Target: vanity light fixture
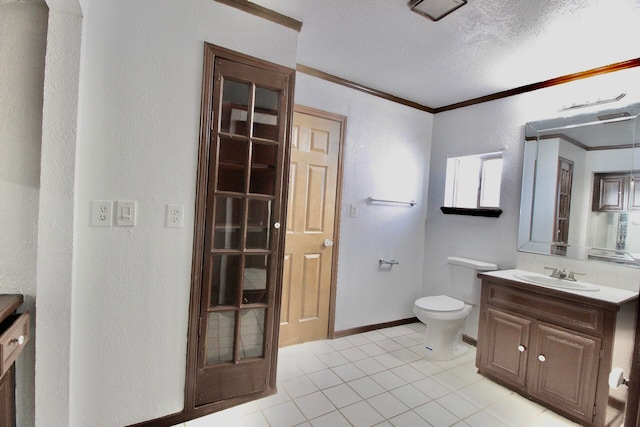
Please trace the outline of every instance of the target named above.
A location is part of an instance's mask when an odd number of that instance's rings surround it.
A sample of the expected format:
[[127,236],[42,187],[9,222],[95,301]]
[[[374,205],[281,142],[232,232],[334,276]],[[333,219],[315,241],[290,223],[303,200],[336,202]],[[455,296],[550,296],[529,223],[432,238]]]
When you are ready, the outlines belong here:
[[468,0],[410,0],[408,5],[411,10],[433,21],[437,21],[466,4]]
[[559,112],[563,112],[586,108],[604,104],[616,102],[620,100],[626,96],[626,93],[620,93],[620,94],[611,98],[602,99],[600,98],[594,101],[586,101],[578,103],[573,104],[568,106],[564,106],[559,109]]

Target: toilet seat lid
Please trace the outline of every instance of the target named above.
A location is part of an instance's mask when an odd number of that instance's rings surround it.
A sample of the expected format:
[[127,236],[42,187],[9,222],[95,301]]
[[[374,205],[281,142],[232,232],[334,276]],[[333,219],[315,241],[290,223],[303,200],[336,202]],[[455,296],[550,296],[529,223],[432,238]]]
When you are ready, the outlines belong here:
[[455,311],[460,310],[464,308],[464,302],[450,297],[445,295],[435,296],[425,297],[418,299],[415,303],[415,305],[423,309],[427,310],[444,312]]

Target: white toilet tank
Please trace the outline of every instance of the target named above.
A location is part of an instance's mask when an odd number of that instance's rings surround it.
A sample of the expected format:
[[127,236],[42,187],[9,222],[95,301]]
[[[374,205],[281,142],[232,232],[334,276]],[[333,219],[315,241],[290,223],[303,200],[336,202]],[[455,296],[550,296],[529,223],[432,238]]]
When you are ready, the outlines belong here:
[[480,303],[481,285],[481,280],[477,278],[477,274],[481,272],[497,270],[497,265],[492,263],[465,258],[452,256],[448,258],[449,281],[448,286],[449,290],[448,295],[452,297],[463,301],[469,304],[476,305]]

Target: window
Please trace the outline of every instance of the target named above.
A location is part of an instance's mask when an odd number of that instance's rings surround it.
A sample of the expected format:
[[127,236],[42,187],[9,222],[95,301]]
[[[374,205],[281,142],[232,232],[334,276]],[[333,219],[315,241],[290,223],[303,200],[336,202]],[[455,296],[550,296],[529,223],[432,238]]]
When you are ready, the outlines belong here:
[[502,167],[503,160],[502,152],[451,158],[447,159],[447,165],[444,206],[454,208],[478,209],[499,208]]

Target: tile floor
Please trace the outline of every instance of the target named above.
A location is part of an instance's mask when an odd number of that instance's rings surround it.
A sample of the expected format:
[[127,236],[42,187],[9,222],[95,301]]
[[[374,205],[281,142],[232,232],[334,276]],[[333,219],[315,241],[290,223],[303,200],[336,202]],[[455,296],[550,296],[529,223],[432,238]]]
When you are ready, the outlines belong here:
[[453,361],[433,362],[422,357],[422,334],[424,325],[416,323],[373,331],[332,340],[311,342],[280,349],[277,379],[278,393],[274,395],[185,423],[180,427],[340,427],[354,426],[439,427],[444,426],[467,427],[548,427],[578,426],[576,424],[478,375],[475,366],[475,348],[471,347],[469,354]]

